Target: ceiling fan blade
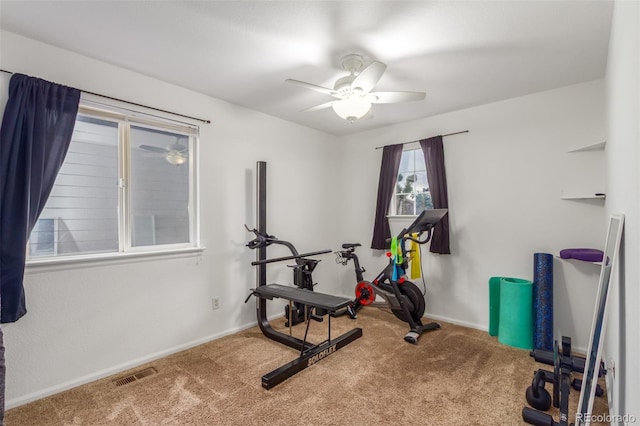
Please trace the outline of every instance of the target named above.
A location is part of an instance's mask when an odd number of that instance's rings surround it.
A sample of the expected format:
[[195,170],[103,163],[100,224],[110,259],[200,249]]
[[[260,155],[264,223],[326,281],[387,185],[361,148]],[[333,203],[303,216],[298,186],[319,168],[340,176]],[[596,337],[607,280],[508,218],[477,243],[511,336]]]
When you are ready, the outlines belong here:
[[183,153],[186,151],[188,151],[188,147],[180,144],[181,143],[175,143],[170,146],[168,150],[171,151],[173,151]]
[[139,148],[149,151],[162,154],[166,154],[168,151],[167,149],[155,147],[155,146],[144,145],[140,145]]
[[353,81],[351,85],[351,89],[360,88],[365,92],[369,92],[375,86],[382,76],[386,69],[386,65],[380,62],[374,61],[357,75]]
[[369,94],[376,99],[371,99],[370,103],[394,103],[416,101],[422,100],[425,98],[426,94],[422,92],[395,91],[397,92],[373,92]]
[[335,102],[340,102],[338,101],[331,101],[315,106],[302,110],[304,111],[315,111],[332,107]]
[[293,79],[287,79],[284,81],[290,83],[294,84],[313,90],[332,96],[337,96],[337,92],[332,89],[327,88],[313,84]]

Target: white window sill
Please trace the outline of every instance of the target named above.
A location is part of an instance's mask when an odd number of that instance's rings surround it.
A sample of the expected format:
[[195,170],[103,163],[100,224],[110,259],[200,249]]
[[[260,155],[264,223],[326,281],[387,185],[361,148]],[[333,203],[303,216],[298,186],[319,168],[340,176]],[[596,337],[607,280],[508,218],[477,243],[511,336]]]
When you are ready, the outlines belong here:
[[407,227],[415,220],[417,216],[407,215],[388,215],[387,217],[389,221],[390,230],[392,236],[397,236],[403,229]]
[[186,247],[159,251],[104,253],[76,256],[63,256],[55,258],[41,259],[35,259],[27,261],[25,269],[25,274],[46,272],[48,271],[74,268],[98,266],[145,261],[186,257],[199,256],[207,247]]

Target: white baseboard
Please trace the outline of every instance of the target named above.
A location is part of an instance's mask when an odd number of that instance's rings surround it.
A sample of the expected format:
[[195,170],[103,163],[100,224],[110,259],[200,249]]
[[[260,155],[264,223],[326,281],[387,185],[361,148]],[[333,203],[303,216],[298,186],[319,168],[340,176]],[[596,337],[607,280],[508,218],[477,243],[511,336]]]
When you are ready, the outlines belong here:
[[[449,323],[466,327],[483,331],[488,332],[488,327],[483,325],[462,321],[452,318],[443,316],[428,314],[428,313],[424,316],[426,318],[438,321],[448,322]],[[572,351],[582,355],[587,353],[587,348],[580,346],[572,346]]]
[[428,312],[425,317],[433,320],[446,322],[449,323],[470,328],[488,332],[488,327],[477,324],[459,320],[457,319],[444,316],[429,314]]

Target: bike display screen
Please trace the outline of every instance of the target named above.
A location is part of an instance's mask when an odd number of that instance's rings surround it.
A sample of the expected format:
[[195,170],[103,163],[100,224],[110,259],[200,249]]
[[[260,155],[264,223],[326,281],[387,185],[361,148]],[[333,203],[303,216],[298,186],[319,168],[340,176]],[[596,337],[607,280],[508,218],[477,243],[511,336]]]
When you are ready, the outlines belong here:
[[414,221],[411,225],[398,236],[398,238],[402,238],[405,234],[420,233],[426,231],[431,227],[438,223],[448,213],[448,209],[431,209],[427,210],[424,210]]

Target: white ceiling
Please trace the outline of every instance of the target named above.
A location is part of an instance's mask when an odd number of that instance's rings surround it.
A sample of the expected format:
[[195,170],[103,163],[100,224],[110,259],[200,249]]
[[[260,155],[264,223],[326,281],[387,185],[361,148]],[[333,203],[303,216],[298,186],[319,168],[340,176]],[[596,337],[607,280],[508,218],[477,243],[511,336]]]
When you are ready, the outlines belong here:
[[[612,8],[612,1],[518,1],[98,1],[0,1],[0,28],[57,46],[246,107],[336,135],[342,135],[595,79],[602,78],[605,72]],[[361,53],[367,61],[378,60],[389,66],[374,91],[425,91],[426,100],[411,103],[374,105],[372,118],[349,123],[337,117],[331,109],[309,112],[300,111],[332,99],[327,95],[283,82],[288,77],[332,88],[335,80],[347,73],[341,69],[339,58],[348,53]]]

